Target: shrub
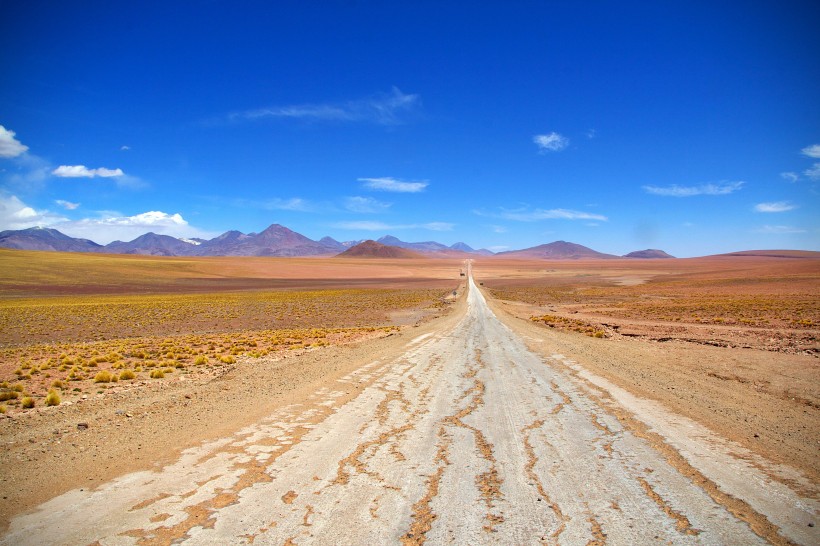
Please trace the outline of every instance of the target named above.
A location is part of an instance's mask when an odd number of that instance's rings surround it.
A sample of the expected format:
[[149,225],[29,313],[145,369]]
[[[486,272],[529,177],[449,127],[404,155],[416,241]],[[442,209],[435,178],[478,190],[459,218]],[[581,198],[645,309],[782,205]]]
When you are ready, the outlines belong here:
[[45,399],[45,406],[56,406],[61,403],[61,399],[58,393],[54,389],[50,389]]
[[150,378],[155,379],[159,379],[164,377],[164,373],[163,370],[159,369],[155,369],[150,372]]
[[6,406],[4,405],[0,405],[0,414],[5,414],[7,410]]
[[236,362],[236,360],[233,356],[229,355],[224,355],[220,357],[220,361],[223,363],[228,364],[232,364]]
[[60,389],[64,388],[64,385],[62,381],[60,380],[57,380],[53,381],[51,386],[54,388],[60,388]]
[[135,374],[133,371],[129,370],[124,370],[120,373],[119,378],[121,380],[130,380],[135,378]]
[[21,407],[24,409],[30,409],[34,407],[35,405],[35,400],[31,397],[26,397],[22,399],[21,403]]
[[205,355],[200,355],[194,360],[193,364],[198,366],[200,365],[204,365],[208,363],[208,359]]
[[5,401],[9,400],[16,399],[18,398],[19,394],[18,392],[11,390],[12,391],[5,390],[7,391],[0,391],[0,401]]
[[108,383],[112,381],[112,376],[110,372],[104,370],[97,373],[94,378],[94,383]]

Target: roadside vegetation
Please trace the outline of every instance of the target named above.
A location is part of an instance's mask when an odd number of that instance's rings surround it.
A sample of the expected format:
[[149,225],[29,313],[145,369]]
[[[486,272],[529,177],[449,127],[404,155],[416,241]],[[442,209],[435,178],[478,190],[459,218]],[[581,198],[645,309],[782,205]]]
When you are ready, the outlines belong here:
[[746,346],[778,351],[818,353],[820,322],[820,274],[747,276],[738,271],[710,279],[690,278],[686,275],[672,275],[653,279],[648,282],[630,286],[619,286],[603,277],[573,275],[507,283],[495,281],[489,283],[493,297],[503,300],[528,304],[535,307],[530,320],[557,329],[581,333],[596,337],[610,337],[618,333],[661,340],[681,339],[723,346]]
[[72,296],[0,300],[0,402],[5,410],[58,405],[87,393],[98,393],[135,384],[145,380],[160,380],[195,374],[217,375],[235,364],[239,358],[260,358],[286,351],[307,350],[386,334],[399,329],[391,323],[391,313],[410,312],[441,306],[442,290],[408,290],[362,289],[345,290],[281,291],[174,295]]

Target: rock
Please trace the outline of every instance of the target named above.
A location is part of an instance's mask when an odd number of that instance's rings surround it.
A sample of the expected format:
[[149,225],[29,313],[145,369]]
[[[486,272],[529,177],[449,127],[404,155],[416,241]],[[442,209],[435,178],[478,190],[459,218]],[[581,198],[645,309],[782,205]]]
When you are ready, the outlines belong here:
[[87,430],[89,427],[88,423],[81,422],[83,423],[77,423],[77,429],[80,430]]

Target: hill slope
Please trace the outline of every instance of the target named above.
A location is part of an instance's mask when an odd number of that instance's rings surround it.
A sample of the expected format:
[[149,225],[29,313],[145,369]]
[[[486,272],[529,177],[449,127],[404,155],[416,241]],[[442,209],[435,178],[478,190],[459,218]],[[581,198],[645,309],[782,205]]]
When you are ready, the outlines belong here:
[[36,227],[20,230],[9,230],[0,232],[0,247],[24,250],[38,250],[72,252],[98,252],[102,250],[102,246],[89,240],[70,237],[55,229]]
[[623,257],[630,258],[650,259],[667,258],[675,258],[671,255],[662,250],[654,249],[645,249],[647,250],[636,251],[630,252]]
[[375,258],[424,259],[423,255],[407,249],[389,245],[385,245],[373,240],[367,240],[337,255],[340,258]]
[[601,253],[584,246],[566,241],[556,241],[554,242],[516,251],[510,251],[498,253],[494,256],[508,258],[539,259],[604,259],[617,258],[617,256]]

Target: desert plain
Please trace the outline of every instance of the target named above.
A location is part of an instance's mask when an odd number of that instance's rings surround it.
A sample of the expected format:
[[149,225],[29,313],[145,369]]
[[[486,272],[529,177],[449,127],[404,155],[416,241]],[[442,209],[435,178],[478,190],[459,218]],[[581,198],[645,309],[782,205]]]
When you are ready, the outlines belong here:
[[[8,541],[38,543],[39,522],[64,515],[60,497],[101,492],[123,476],[171,468],[186,451],[225,438],[269,416],[333,392],[334,400],[315,401],[310,420],[282,450],[294,451],[311,432],[380,382],[379,370],[429,338],[444,343],[457,322],[483,302],[532,354],[575,383],[570,391],[556,378],[551,387],[564,398],[527,411],[546,415],[519,429],[524,472],[556,523],[535,542],[572,543],[586,532],[597,545],[629,534],[620,525],[627,507],[611,501],[606,510],[586,507],[573,518],[545,477],[560,471],[538,466],[533,431],[582,395],[606,410],[591,421],[603,435],[632,434],[755,537],[767,543],[813,543],[820,476],[820,255],[807,252],[763,252],[685,259],[514,260],[510,259],[167,258],[0,250],[0,528]],[[448,518],[434,509],[455,456],[444,449],[469,431],[486,472],[478,473],[476,503],[486,507],[488,522],[477,530],[480,542],[502,542],[514,516],[498,507],[518,497],[504,480],[502,443],[467,418],[479,408],[493,416],[493,386],[484,365],[493,344],[472,349],[476,361],[457,376],[468,386],[453,404],[468,404],[440,423],[429,457],[439,466],[419,469],[418,493],[409,485],[407,509],[394,517],[409,529],[391,536],[405,543],[442,542]],[[677,441],[646,417],[666,412],[737,448],[732,456],[809,503],[807,513],[791,514],[785,504],[771,513],[700,468]],[[385,395],[373,420],[388,428],[344,455],[326,486],[346,487],[353,477],[374,480],[378,446],[391,443],[396,463],[410,456],[401,444],[424,411],[407,409],[433,395],[412,376],[376,390]],[[127,529],[118,535],[146,545],[205,539],[196,533],[219,528],[217,512],[239,503],[254,484],[270,482],[275,457],[243,470],[245,478],[180,511],[153,513],[153,528]],[[702,531],[647,472],[636,480],[638,493],[669,520],[672,537],[697,537]],[[279,504],[304,510],[301,533],[287,531],[290,543],[331,541],[317,532],[321,505],[303,503],[288,489]],[[271,522],[241,540],[274,544]],[[178,497],[163,493],[131,508],[137,512]],[[596,458],[613,458],[613,441],[596,440]],[[431,358],[430,378],[448,366],[446,351]],[[394,403],[408,410],[404,418],[391,413]],[[368,509],[374,521],[380,519],[378,501]],[[366,437],[368,429],[362,424],[349,435]]]

